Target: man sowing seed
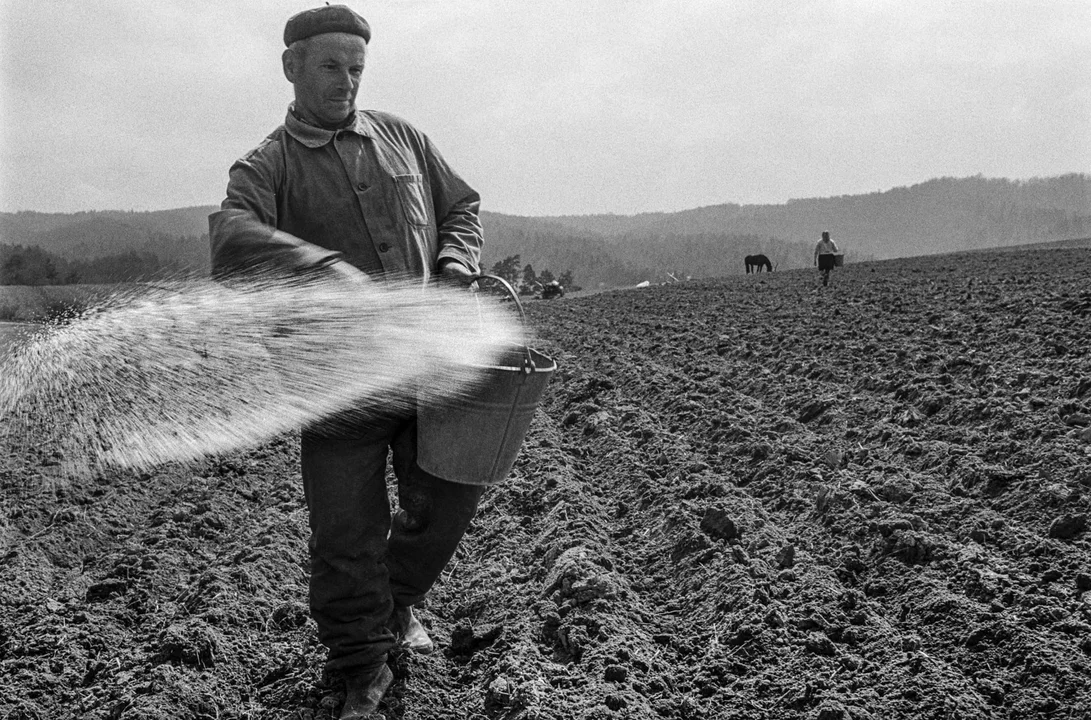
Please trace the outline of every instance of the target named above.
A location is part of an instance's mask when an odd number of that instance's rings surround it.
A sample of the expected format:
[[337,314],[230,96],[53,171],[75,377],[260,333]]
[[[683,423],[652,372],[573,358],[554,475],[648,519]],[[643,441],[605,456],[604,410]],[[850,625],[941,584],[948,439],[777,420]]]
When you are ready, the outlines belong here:
[[[356,109],[355,103],[371,37],[369,23],[345,5],[325,6],[291,16],[284,31],[283,69],[295,92],[284,123],[231,168],[226,200],[209,219],[213,276],[221,278],[262,268],[282,272],[336,271],[345,261],[373,279],[415,277],[426,283],[435,276],[468,284],[478,271],[483,237],[478,215],[480,196],[455,173],[425,135],[403,120],[386,113]],[[301,441],[302,476],[310,523],[310,609],[328,653],[327,670],[345,677],[346,701],[340,718],[362,718],[375,711],[392,680],[387,653],[399,642],[417,652],[430,652],[433,643],[411,609],[425,596],[453,554],[476,511],[483,486],[455,484],[425,473],[416,465],[416,418],[411,412],[387,411],[357,422],[342,422],[304,429]],[[399,511],[392,519],[384,480],[389,449],[398,483]]]

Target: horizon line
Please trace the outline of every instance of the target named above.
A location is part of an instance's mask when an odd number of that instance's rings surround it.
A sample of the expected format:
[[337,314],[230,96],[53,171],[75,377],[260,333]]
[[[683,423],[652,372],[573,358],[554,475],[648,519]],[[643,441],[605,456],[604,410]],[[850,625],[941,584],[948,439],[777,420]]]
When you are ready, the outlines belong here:
[[[756,202],[746,203],[729,201],[670,210],[648,210],[630,213],[603,210],[594,212],[574,213],[531,214],[503,210],[486,209],[481,212],[524,218],[565,218],[602,216],[625,217],[636,217],[644,215],[665,215],[725,206],[750,207],[769,207],[786,206],[793,203],[820,200],[825,200],[882,194],[947,180],[963,181],[968,180],[1003,181],[1019,184],[1029,184],[1074,176],[1091,180],[1091,171],[1073,171],[1050,175],[1034,176],[1027,178],[987,177],[982,173],[965,176],[943,175],[907,185],[899,185],[867,192],[837,194],[833,195],[789,198],[780,202]],[[219,207],[220,202],[211,202],[203,204],[192,204],[142,210],[117,208],[103,209],[84,209],[64,211],[49,211],[29,209],[9,210],[0,210],[2,215],[32,214],[49,215],[67,215],[105,213],[116,213],[147,214],[186,210],[207,207]]]

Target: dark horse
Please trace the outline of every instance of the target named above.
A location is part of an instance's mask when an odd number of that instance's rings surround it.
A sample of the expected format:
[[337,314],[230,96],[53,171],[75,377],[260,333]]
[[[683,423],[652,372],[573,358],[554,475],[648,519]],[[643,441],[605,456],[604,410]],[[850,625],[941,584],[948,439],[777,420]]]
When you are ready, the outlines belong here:
[[753,271],[755,273],[760,273],[764,269],[769,272],[773,271],[772,265],[769,259],[763,254],[749,255],[745,257],[746,273],[749,274]]

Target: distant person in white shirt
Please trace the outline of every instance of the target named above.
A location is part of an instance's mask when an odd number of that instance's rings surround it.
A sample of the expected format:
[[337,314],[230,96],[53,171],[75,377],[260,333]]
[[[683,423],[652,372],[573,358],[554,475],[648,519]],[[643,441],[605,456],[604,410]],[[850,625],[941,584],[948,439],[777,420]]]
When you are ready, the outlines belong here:
[[830,235],[828,231],[823,231],[821,235],[821,240],[816,244],[814,255],[814,262],[822,274],[823,286],[828,285],[830,273],[835,266],[836,262],[835,255],[840,252],[836,244],[830,239]]

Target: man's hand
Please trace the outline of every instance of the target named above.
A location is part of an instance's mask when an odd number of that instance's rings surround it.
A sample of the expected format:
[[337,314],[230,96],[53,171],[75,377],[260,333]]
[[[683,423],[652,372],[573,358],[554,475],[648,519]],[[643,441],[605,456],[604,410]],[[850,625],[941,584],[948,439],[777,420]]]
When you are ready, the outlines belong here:
[[366,274],[347,262],[342,260],[337,260],[322,267],[330,277],[349,282],[361,284],[366,284],[372,281]]
[[440,273],[443,280],[456,284],[467,285],[471,285],[475,276],[471,270],[456,260],[446,258],[440,262]]

